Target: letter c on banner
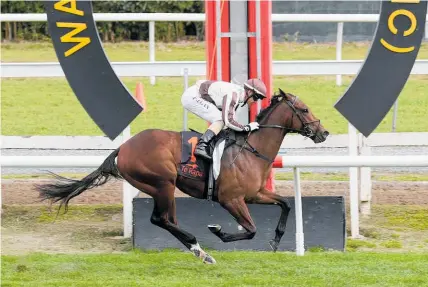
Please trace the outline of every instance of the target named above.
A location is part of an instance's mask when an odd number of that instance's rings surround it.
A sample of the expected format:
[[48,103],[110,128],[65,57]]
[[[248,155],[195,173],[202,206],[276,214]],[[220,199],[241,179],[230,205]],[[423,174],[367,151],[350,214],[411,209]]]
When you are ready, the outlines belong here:
[[389,17],[388,22],[388,26],[391,32],[395,34],[397,34],[398,30],[395,26],[394,24],[394,20],[397,16],[402,15],[407,16],[411,22],[411,25],[409,29],[404,32],[404,36],[408,36],[412,34],[415,30],[417,26],[417,20],[415,16],[411,11],[403,9],[401,9],[393,12]]
[[[404,36],[408,36],[412,34],[413,34],[416,29],[417,25],[417,20],[415,16],[411,11],[404,9],[400,9],[395,11],[389,16],[388,21],[388,27],[391,32],[396,35],[398,32],[398,30],[394,24],[394,21],[396,17],[402,15],[407,17],[410,21],[410,26],[403,34]],[[382,38],[380,41],[383,46],[389,50],[398,53],[407,53],[412,52],[415,48],[414,46],[408,47],[397,47],[388,43],[387,41]]]

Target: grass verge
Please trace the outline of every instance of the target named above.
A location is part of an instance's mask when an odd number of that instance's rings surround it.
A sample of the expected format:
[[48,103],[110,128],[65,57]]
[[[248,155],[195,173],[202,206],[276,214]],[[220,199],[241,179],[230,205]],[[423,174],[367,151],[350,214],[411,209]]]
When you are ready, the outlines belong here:
[[[274,42],[272,48],[273,60],[322,60],[320,59],[333,60],[336,58],[336,43],[308,43],[286,42]],[[1,47],[2,51],[2,61],[9,62],[35,62],[58,61],[51,42],[19,42],[17,43],[2,43]],[[156,42],[156,61],[202,61],[206,59],[205,42],[199,42],[187,41],[185,42],[168,43]],[[110,61],[149,61],[149,47],[147,42],[122,42],[118,43],[103,43],[103,47],[107,56]],[[344,42],[342,52],[344,60],[364,59],[371,45],[371,42]],[[428,59],[428,43],[422,43],[417,59]]]
[[[104,135],[91,119],[72,92],[65,79],[14,78],[2,80],[1,92],[2,96],[2,135],[11,135],[28,136],[35,135]],[[183,124],[183,108],[181,104],[181,94],[183,90],[182,78],[159,78],[155,86],[150,85],[147,78],[124,78],[123,82],[131,92],[139,81],[144,82],[147,110],[139,115],[131,124],[131,132],[134,134],[144,129],[155,128],[178,131],[182,130]],[[334,104],[341,96],[351,81],[351,77],[345,77],[343,87],[335,87],[334,77],[279,77],[274,77],[274,85],[275,89],[280,87],[298,96],[310,107],[314,114],[331,134],[340,134],[347,133],[347,122],[334,108]],[[428,76],[411,76],[400,97],[399,102],[397,132],[428,132],[428,122],[419,120],[425,116],[428,99],[426,92],[428,85]],[[204,132],[207,126],[205,121],[189,113],[188,122],[188,127]],[[374,132],[390,132],[392,124],[392,109],[377,128]],[[197,78],[190,78],[191,85]]]
[[308,253],[302,258],[290,253],[240,252],[211,252],[219,264],[211,266],[204,265],[188,253],[172,250],[160,252],[131,252],[127,254],[64,255],[33,254],[25,256],[2,256],[2,286],[114,286],[258,286],[419,286],[426,286],[428,262],[426,254],[420,254],[338,253]]

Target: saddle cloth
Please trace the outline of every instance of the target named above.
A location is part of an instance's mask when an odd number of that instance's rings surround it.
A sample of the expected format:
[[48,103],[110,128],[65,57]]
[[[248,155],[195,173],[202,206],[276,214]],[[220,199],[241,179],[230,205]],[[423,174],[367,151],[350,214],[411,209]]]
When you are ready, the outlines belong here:
[[201,134],[197,132],[191,131],[182,131],[181,134],[181,151],[182,149],[181,157],[181,161],[179,166],[178,173],[182,176],[190,178],[197,180],[205,180],[207,175],[206,163],[200,159],[195,157],[194,152],[196,146]]
[[178,170],[178,174],[184,177],[204,182],[204,188],[205,198],[208,200],[218,201],[217,193],[216,182],[220,173],[221,162],[224,151],[226,149],[236,142],[236,135],[234,131],[230,130],[223,130],[210,144],[210,148],[213,149],[213,161],[212,163],[202,159],[198,158],[193,154],[198,141],[202,134],[192,130],[193,131],[181,131],[181,142],[182,148],[181,161]]
[[[180,175],[197,180],[205,181],[208,175],[211,163],[204,160],[198,158],[194,155],[194,151],[199,139],[203,135],[195,131],[182,131],[181,134],[181,140],[182,150],[180,166],[178,171]],[[211,149],[214,145],[212,168],[213,170],[213,175],[215,180],[217,179],[220,173],[221,159],[223,154],[226,141],[224,137],[219,137],[221,138],[211,144]]]

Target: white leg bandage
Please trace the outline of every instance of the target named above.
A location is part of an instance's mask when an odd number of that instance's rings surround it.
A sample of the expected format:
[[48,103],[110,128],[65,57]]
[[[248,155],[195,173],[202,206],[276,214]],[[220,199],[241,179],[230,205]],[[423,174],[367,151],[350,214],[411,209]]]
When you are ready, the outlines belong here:
[[222,121],[222,114],[220,110],[214,105],[206,101],[200,97],[198,88],[195,84],[186,90],[183,94],[181,100],[183,107],[194,114],[211,123],[218,121]]

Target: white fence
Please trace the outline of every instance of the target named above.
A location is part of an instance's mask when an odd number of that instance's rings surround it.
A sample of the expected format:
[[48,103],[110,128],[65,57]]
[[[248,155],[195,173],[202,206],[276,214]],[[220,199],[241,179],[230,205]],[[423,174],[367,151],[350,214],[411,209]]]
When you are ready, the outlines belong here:
[[[293,168],[294,174],[295,207],[296,219],[296,255],[304,255],[304,238],[302,212],[302,207],[299,168],[306,167],[395,167],[399,166],[408,167],[424,167],[428,166],[428,156],[287,156],[283,156],[282,163],[283,167]],[[106,157],[100,156],[3,156],[1,159],[1,167],[28,167],[91,167],[96,168],[102,164]],[[352,193],[351,189],[350,199],[351,217],[351,224],[353,229],[359,229],[358,210],[358,193]],[[132,204],[124,206],[124,228],[132,228]]]
[[[187,76],[206,76],[206,61],[157,61],[155,62],[111,62],[113,69],[119,77],[150,77],[154,76],[173,77],[183,76],[187,68]],[[310,61],[272,61],[272,74],[275,76],[282,76],[293,75],[297,76],[314,75],[356,75],[359,71],[364,60],[312,60]],[[65,77],[63,70],[58,62],[35,62],[31,63],[1,63],[1,78],[22,78],[27,77],[31,78],[60,77]],[[411,71],[411,75],[424,75],[428,74],[428,60],[417,60]]]
[[[205,22],[205,14],[199,13],[94,13],[94,20],[99,22],[106,21],[132,21],[149,22],[149,62],[155,62],[155,22],[164,21],[182,21]],[[344,23],[361,22],[377,22],[379,18],[379,14],[272,14],[272,22],[336,22],[338,26],[337,31],[336,54],[336,60],[340,61],[342,58],[343,31]],[[43,22],[47,21],[47,15],[40,13],[36,14],[30,13],[24,14],[3,14],[0,18],[0,22]],[[336,80],[336,84],[340,86],[342,83],[341,75],[347,72],[337,73]],[[428,40],[428,16],[427,18],[425,35]],[[151,83],[155,84],[155,75],[151,75]],[[292,68],[296,71],[296,66]],[[300,65],[303,63],[295,63]],[[289,75],[287,73],[282,75]],[[322,69],[323,67],[317,66]]]
[[[38,136],[9,136],[1,135],[0,140],[2,150],[13,149],[48,150],[107,150],[113,150],[119,147],[123,142],[122,138],[118,137],[112,141],[107,136],[48,136],[44,135]],[[366,145],[372,147],[428,147],[428,131],[426,132],[375,133],[369,136],[366,141]],[[344,134],[331,134],[323,143],[316,143],[306,138],[299,135],[289,134],[285,138],[280,147],[280,153],[295,149],[335,148],[348,148],[348,135]]]

